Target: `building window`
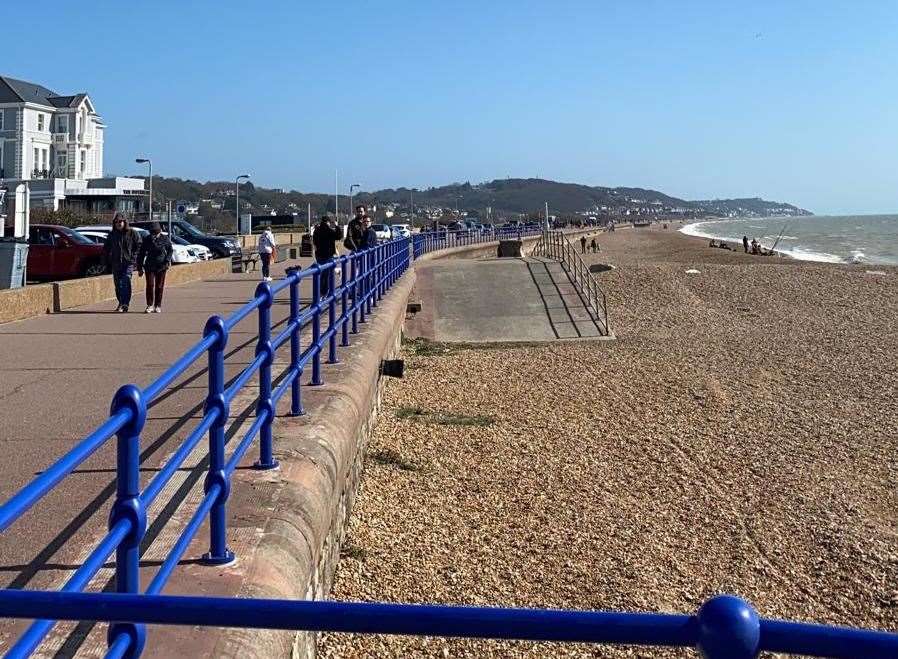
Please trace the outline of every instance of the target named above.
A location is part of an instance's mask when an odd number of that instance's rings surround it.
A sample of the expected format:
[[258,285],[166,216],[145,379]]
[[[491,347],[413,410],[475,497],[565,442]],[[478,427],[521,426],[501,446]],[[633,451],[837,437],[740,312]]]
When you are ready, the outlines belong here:
[[57,154],[57,169],[62,176],[66,176],[67,159],[66,154]]
[[62,133],[68,133],[68,117],[65,115],[59,115],[57,121],[57,132]]
[[0,130],[4,130],[5,111],[2,109],[0,109]]
[[82,150],[81,152],[80,159],[80,170],[82,175],[84,174],[86,166],[86,151]]
[[45,115],[41,113],[37,113],[37,130],[42,132],[45,128]]
[[40,151],[38,148],[33,148],[33,165],[32,169],[36,171],[39,169]]

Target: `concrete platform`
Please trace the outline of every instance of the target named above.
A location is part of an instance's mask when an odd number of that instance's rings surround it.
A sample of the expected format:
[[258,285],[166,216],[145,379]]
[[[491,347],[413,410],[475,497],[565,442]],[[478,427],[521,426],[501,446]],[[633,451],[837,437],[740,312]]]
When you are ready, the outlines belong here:
[[594,315],[558,262],[541,258],[529,257],[521,259],[457,259],[435,262],[418,267],[417,296],[423,303],[423,309],[407,327],[411,335],[442,342],[504,343],[509,342],[545,342],[566,339],[583,339],[604,338]]

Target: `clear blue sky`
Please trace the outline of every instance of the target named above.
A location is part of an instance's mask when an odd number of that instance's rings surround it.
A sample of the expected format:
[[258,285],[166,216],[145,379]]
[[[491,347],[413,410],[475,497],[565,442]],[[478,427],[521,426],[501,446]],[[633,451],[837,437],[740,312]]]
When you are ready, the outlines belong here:
[[40,20],[52,28],[38,40],[29,30],[6,30],[1,73],[43,84],[61,93],[89,92],[107,123],[106,171],[135,174],[134,155],[150,155],[159,174],[200,179],[229,179],[248,171],[258,185],[332,192],[335,167],[340,170],[341,192],[353,181],[366,189],[533,176],[589,184],[651,187],[684,198],[756,196],[793,202],[818,212],[898,212],[898,2],[757,1],[545,2],[251,2],[158,0],[136,3],[98,1],[47,5]]

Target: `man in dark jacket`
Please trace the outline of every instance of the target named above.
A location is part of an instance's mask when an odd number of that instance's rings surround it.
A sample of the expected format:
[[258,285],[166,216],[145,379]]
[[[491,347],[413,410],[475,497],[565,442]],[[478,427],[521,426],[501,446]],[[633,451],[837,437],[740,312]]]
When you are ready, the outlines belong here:
[[128,312],[132,293],[131,276],[140,246],[140,235],[131,227],[120,213],[115,213],[112,223],[112,230],[105,241],[103,254],[107,267],[113,278],[116,296],[118,304],[115,312]]
[[344,242],[344,246],[351,251],[357,251],[364,248],[362,245],[364,230],[364,219],[366,216],[366,209],[364,205],[358,205],[355,210],[355,217],[351,220],[347,226],[347,234]]
[[[336,244],[340,237],[341,233],[337,227],[333,226],[328,216],[324,215],[320,219],[314,230],[312,238],[315,259],[318,264],[324,265],[332,261],[337,252]],[[326,297],[330,292],[330,280],[333,270],[327,272],[321,277],[320,290],[322,297]]]
[[138,275],[142,276],[146,271],[146,293],[147,307],[144,313],[160,313],[164,289],[166,273],[170,266],[173,249],[172,244],[168,236],[162,233],[161,226],[157,221],[151,225],[150,234],[143,239],[137,258]]

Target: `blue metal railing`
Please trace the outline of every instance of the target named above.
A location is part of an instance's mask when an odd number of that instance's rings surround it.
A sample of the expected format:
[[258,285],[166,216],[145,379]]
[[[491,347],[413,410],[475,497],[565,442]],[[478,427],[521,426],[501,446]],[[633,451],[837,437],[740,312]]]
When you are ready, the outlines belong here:
[[[132,384],[121,387],[113,398],[109,419],[0,507],[0,532],[4,531],[114,435],[117,441],[116,494],[109,516],[108,532],[58,592],[0,591],[0,617],[36,619],[7,652],[6,657],[28,657],[59,620],[109,621],[107,657],[139,657],[146,640],[145,624],[169,624],[439,635],[697,647],[709,658],[742,659],[766,650],[836,657],[898,657],[898,634],[761,619],[745,601],[725,595],[707,601],[696,615],[560,611],[180,597],[159,596],[207,516],[210,530],[209,549],[202,561],[215,566],[235,559],[227,544],[226,509],[232,475],[258,435],[259,443],[258,469],[276,468],[271,429],[279,401],[290,390],[290,414],[302,415],[301,377],[311,369],[310,385],[323,385],[321,361],[324,352],[328,363],[338,362],[338,344],[345,347],[386,293],[418,257],[435,250],[541,233],[539,227],[514,228],[489,231],[429,232],[395,240],[301,270],[293,267],[280,282],[259,284],[253,299],[226,318],[214,315],[207,322],[202,339],[143,390]],[[202,419],[141,492],[139,476],[141,435],[150,403],[207,355],[208,387]],[[144,593],[140,593],[139,565],[140,545],[147,528],[147,510],[203,438],[209,437],[209,465],[201,501]],[[230,330],[256,310],[258,327],[254,360],[225,386],[225,356]],[[255,419],[228,457],[225,450],[225,427],[230,417],[230,404],[258,373]],[[115,555],[115,594],[82,593],[113,551]],[[289,292],[289,315],[284,329],[272,337],[271,308],[277,294]],[[288,342],[290,361],[274,388],[271,369],[278,350]],[[300,303],[300,284],[311,281],[312,301],[303,309]],[[307,346],[300,345],[301,332],[308,327],[312,336]]]

